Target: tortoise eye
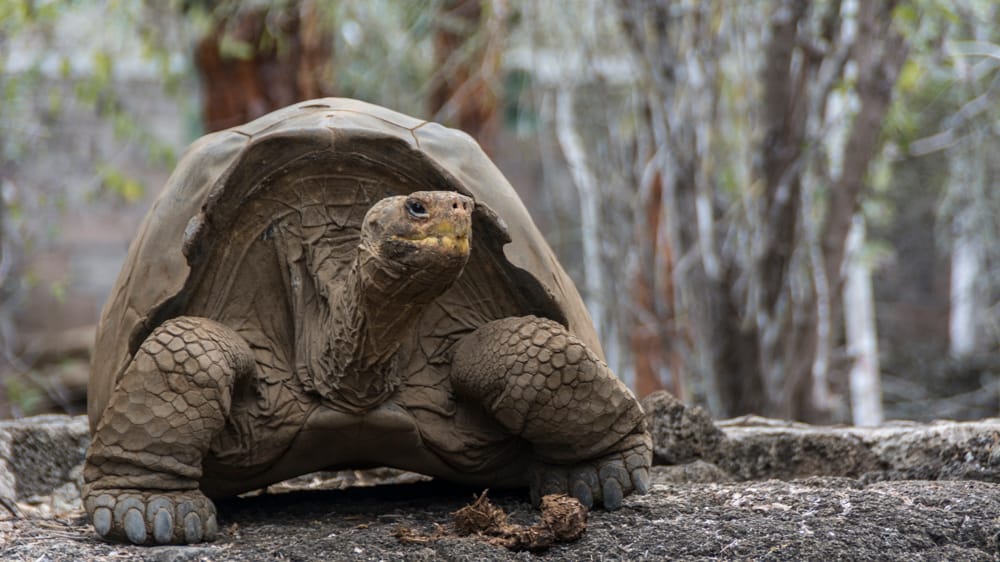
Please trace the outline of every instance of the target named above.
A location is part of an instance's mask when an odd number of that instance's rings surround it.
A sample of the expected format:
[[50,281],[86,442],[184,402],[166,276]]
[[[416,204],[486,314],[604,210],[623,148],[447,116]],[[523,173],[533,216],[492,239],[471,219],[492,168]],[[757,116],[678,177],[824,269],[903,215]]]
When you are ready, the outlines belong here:
[[405,207],[409,215],[415,218],[423,219],[424,218],[428,218],[429,215],[424,205],[419,200],[413,199],[408,199],[405,203]]

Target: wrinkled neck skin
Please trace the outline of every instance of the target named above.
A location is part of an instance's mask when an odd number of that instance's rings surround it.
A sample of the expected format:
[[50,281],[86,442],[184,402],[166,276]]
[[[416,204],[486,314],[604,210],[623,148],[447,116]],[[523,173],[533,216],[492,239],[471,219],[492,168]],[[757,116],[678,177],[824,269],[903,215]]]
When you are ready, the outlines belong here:
[[453,283],[459,272],[445,271],[434,267],[421,269],[382,259],[363,243],[352,266],[339,288],[324,295],[328,306],[322,307],[319,325],[323,333],[317,349],[311,350],[310,367],[305,386],[317,392],[333,407],[355,413],[362,413],[380,405],[399,387],[400,379],[398,350],[414,329],[422,311]]
[[[345,294],[345,298],[336,303],[349,321],[345,323],[354,332],[365,334],[356,347],[355,360],[367,365],[373,365],[387,361],[395,353],[404,337],[414,329],[416,322],[426,306],[448,289],[457,277],[457,273],[431,267],[422,269],[379,258],[365,246],[361,246],[347,287],[353,287],[354,295]],[[331,309],[336,304],[331,301]]]

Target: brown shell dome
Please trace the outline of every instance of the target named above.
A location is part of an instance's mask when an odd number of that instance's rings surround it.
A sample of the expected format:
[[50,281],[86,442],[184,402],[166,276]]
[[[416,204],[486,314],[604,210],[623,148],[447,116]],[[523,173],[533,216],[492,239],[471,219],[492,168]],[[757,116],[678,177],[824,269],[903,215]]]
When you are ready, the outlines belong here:
[[[601,347],[580,296],[541,235],[515,191],[474,140],[462,132],[356,100],[329,98],[304,102],[267,115],[245,125],[202,137],[187,150],[142,224],[105,308],[99,325],[89,386],[88,408],[92,429],[125,367],[144,338],[162,321],[188,312],[197,303],[203,313],[229,291],[251,241],[269,237],[272,222],[283,213],[297,213],[304,230],[302,245],[307,244],[313,211],[323,214],[315,220],[337,225],[314,234],[336,238],[328,245],[336,250],[324,258],[334,270],[347,263],[354,250],[364,209],[383,197],[427,189],[456,191],[474,198],[472,257],[460,279],[439,301],[440,306],[420,324],[429,342],[418,346],[429,358],[450,333],[473,330],[476,325],[502,316],[532,314],[551,318],[565,325],[600,356]],[[324,202],[313,206],[305,199]]]

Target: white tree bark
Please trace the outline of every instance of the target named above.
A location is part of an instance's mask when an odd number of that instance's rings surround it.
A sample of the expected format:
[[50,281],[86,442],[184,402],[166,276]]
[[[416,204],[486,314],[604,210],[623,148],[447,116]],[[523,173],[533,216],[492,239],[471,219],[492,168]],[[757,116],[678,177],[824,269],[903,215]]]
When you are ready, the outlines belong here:
[[847,243],[846,277],[843,296],[846,334],[849,352],[854,360],[850,373],[850,398],[853,424],[859,426],[877,426],[885,419],[882,406],[877,336],[870,266],[862,255],[865,237],[865,225],[863,216],[855,214]]
[[[601,196],[595,175],[589,167],[587,153],[575,122],[574,93],[569,89],[563,89],[557,94],[555,127],[558,140],[579,195],[581,233],[584,264],[584,300],[603,344],[609,365],[620,372],[618,338],[608,317],[603,299],[609,296],[607,272],[603,265],[601,249]],[[633,382],[626,380],[626,384]]]
[[952,244],[949,329],[950,354],[957,357],[967,356],[978,350],[980,341],[979,334],[979,316],[983,306],[978,297],[977,280],[983,274],[982,255],[978,240],[970,234],[968,226],[961,215],[955,222],[958,233]]
[[979,308],[976,289],[976,280],[982,273],[980,252],[976,241],[967,235],[960,234],[953,244],[951,260],[951,278],[949,327],[950,353],[957,357],[966,356],[976,351],[978,346],[977,327],[977,318]]

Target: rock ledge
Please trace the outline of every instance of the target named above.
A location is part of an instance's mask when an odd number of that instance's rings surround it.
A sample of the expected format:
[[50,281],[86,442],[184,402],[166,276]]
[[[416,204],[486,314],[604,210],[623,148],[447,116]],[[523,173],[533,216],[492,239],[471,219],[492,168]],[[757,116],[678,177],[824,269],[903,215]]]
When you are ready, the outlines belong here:
[[[582,539],[551,548],[546,560],[723,559],[801,560],[805,559],[998,560],[1000,548],[1000,420],[924,424],[894,423],[877,428],[819,427],[751,417],[713,423],[699,408],[688,409],[665,394],[644,400],[653,430],[657,462],[649,495],[629,497],[619,512],[592,512]],[[0,424],[0,497],[11,509],[0,508],[0,559],[13,561],[110,560],[230,560],[244,562],[283,559],[368,560],[533,559],[530,553],[513,553],[472,538],[445,538],[423,544],[402,544],[394,536],[402,526],[432,534],[436,524],[448,524],[453,512],[472,500],[478,491],[391,473],[322,475],[274,488],[272,493],[220,502],[221,539],[215,543],[190,547],[131,547],[101,542],[87,524],[79,507],[79,468],[87,441],[87,423],[83,417],[48,416]],[[516,523],[530,524],[536,516],[523,492],[493,492],[489,495]],[[410,482],[357,487],[359,483]],[[325,491],[347,483],[356,484],[349,489]]]

